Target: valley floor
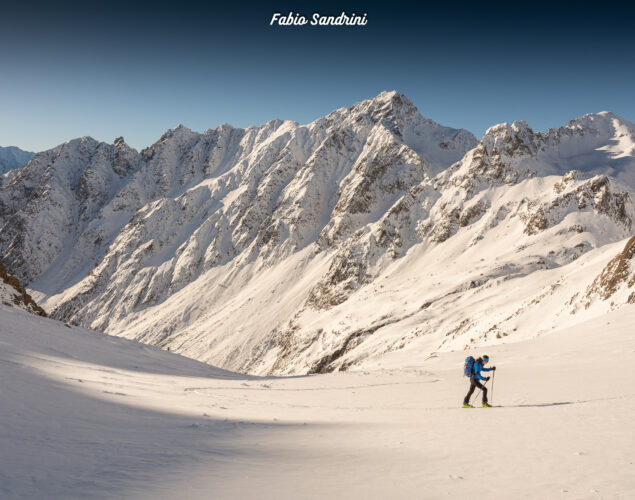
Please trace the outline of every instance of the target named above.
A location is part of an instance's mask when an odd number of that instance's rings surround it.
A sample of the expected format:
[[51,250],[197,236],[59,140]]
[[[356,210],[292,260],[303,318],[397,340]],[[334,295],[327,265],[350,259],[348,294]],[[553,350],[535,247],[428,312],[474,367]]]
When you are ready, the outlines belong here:
[[414,359],[413,351],[393,353],[372,370],[303,377],[259,378],[231,373],[144,345],[96,333],[0,306],[0,498],[185,498],[190,499],[421,498],[554,499],[635,499],[635,386],[632,379],[635,362],[635,307],[631,306],[589,322],[528,341],[498,345],[472,354],[488,353],[497,369],[492,409],[461,409],[461,401],[469,385],[461,373],[466,352],[452,352]]

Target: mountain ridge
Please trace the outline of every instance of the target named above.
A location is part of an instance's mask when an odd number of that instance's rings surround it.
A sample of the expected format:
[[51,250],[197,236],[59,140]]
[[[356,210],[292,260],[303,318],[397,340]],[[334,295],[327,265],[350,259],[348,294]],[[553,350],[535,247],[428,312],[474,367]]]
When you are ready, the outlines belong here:
[[[27,163],[34,155],[35,153],[26,151],[14,146],[4,147],[0,146],[0,176],[5,174],[10,171],[21,167]],[[1,177],[0,178],[0,186],[3,181]]]
[[[471,328],[482,341],[491,341],[489,329],[452,311],[448,297],[461,301],[495,283],[517,278],[530,296],[540,272],[564,270],[583,255],[632,236],[634,179],[633,125],[612,113],[588,114],[559,128],[536,134],[524,121],[492,126],[479,141],[466,130],[446,128],[422,116],[408,98],[394,91],[336,110],[306,125],[277,119],[241,130],[225,124],[200,134],[180,125],[165,132],[156,143],[138,153],[119,138],[111,146],[88,138],[76,139],[38,155],[12,177],[11,183],[0,188],[0,255],[30,286],[35,296],[56,318],[164,347],[227,368],[258,373],[303,373],[347,368],[385,351],[394,330],[420,318],[432,349],[461,345]],[[452,279],[441,276],[440,286],[428,281],[439,274],[424,262],[436,255],[440,268],[467,267]],[[411,282],[424,301],[415,306],[403,296],[402,284],[385,277],[393,269],[402,282]],[[367,302],[386,301],[363,316],[356,315],[360,296]],[[418,342],[421,334],[412,334],[401,343]],[[488,308],[504,307],[491,297]],[[480,277],[467,269],[483,268]]]

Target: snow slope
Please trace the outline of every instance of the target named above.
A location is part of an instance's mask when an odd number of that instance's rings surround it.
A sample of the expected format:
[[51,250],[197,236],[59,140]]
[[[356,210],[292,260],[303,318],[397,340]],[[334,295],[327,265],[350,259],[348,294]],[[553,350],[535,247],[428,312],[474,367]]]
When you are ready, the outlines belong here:
[[635,496],[635,436],[632,431],[635,396],[631,375],[635,360],[635,308],[627,307],[532,340],[489,346],[487,351],[497,369],[492,401],[501,408],[464,410],[459,406],[468,386],[461,369],[466,352],[436,352],[428,356],[423,345],[412,351],[397,350],[386,355],[375,369],[288,378],[260,378],[233,374],[152,347],[100,334],[0,305],[0,497],[5,498],[126,498],[130,499],[175,498],[313,499],[322,498],[459,498],[478,494],[478,498],[629,499]]

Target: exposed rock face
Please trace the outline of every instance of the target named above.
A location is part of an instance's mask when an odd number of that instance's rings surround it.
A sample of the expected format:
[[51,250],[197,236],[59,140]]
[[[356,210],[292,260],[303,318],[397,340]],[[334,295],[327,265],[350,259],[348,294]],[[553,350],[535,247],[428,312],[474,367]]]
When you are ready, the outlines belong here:
[[632,202],[628,190],[620,189],[606,176],[598,176],[577,185],[576,189],[567,189],[567,174],[554,190],[559,194],[547,203],[536,204],[530,201],[526,202],[526,213],[521,215],[521,219],[526,223],[524,232],[529,235],[534,235],[560,222],[568,212],[585,210],[592,211],[596,214],[605,216],[611,220],[623,225],[627,231],[631,231],[633,226],[632,214],[628,209]]
[[32,298],[20,284],[16,278],[8,274],[4,265],[0,262],[0,297],[2,304],[7,306],[16,307],[38,315],[46,317],[46,313],[42,308],[38,306]]
[[[307,125],[278,120],[241,130],[225,124],[200,134],[181,126],[166,132],[159,141],[141,152],[130,149],[120,137],[110,146],[84,137],[35,156],[26,166],[8,175],[0,189],[0,254],[54,317],[157,345],[228,368],[263,373],[305,373],[344,369],[372,356],[439,334],[429,348],[456,346],[475,330],[475,338],[503,337],[516,316],[493,325],[478,317],[449,320],[461,309],[452,304],[490,288],[569,265],[591,251],[632,236],[635,186],[634,133],[632,124],[610,113],[588,115],[547,133],[534,133],[524,121],[490,127],[479,143],[469,132],[444,127],[424,118],[405,96],[387,91],[372,99],[338,110]],[[421,317],[422,325],[388,342],[386,332]],[[358,317],[355,312],[371,299],[378,306]],[[451,285],[435,275],[437,267],[456,279]],[[417,290],[417,301],[396,299],[411,289]]]
[[633,289],[635,282],[635,235],[627,243],[622,252],[612,259],[586,290],[584,298],[587,309],[595,299],[606,300],[611,299],[620,288],[628,289],[628,297],[627,302],[631,304],[635,303],[635,289]]

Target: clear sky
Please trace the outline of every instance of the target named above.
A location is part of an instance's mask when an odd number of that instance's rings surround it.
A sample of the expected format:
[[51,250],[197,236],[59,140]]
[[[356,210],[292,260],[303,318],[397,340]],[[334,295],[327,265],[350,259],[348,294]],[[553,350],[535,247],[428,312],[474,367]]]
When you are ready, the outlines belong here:
[[[0,7],[0,145],[40,151],[85,134],[110,143],[121,134],[131,146],[141,149],[155,142],[165,130],[181,123],[199,132],[226,123],[242,127],[279,118],[307,123],[339,107],[348,106],[386,90],[398,90],[409,97],[424,115],[446,125],[470,130],[479,137],[492,124],[524,118],[536,131],[558,126],[585,113],[609,110],[635,122],[635,7],[617,3],[509,2],[384,2],[382,6],[350,2],[226,2],[222,6],[185,1],[123,2],[71,2],[63,0],[34,3],[18,2]],[[272,13],[291,11],[306,14],[367,13],[368,24],[363,27],[270,27]]]

